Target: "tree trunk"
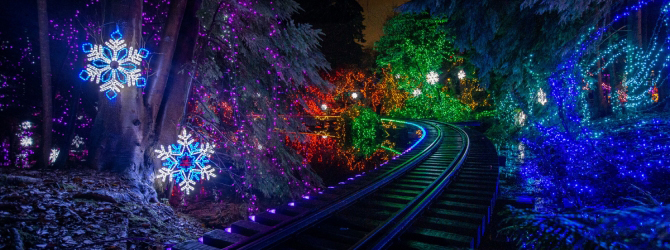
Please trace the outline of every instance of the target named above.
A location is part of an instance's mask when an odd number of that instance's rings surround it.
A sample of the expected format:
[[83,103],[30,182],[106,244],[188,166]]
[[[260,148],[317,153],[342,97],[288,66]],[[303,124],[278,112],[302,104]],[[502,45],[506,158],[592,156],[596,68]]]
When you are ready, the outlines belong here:
[[642,31],[642,13],[640,8],[637,12],[637,29],[636,34],[637,32],[637,37],[638,45],[639,45],[641,49],[643,44]]
[[[91,136],[90,155],[93,166],[100,170],[106,170],[120,173],[130,180],[134,191],[148,201],[155,201],[155,192],[152,187],[153,181],[153,170],[145,159],[145,148],[142,144],[152,125],[152,121],[148,119],[142,96],[142,91],[134,87],[126,87],[120,91],[115,99],[109,101],[103,92],[98,94],[99,109],[93,125]],[[118,28],[121,33],[128,47],[139,48],[141,37],[142,13],[142,0],[111,0],[106,2],[107,20],[118,25],[109,25],[105,27],[103,35],[108,35]]]
[[[98,169],[122,173],[131,180],[136,193],[140,194],[146,201],[156,201],[156,192],[153,187],[154,181],[154,166],[159,166],[154,154],[153,150],[157,143],[160,128],[157,122],[159,111],[165,104],[168,98],[164,95],[179,32],[183,14],[186,8],[187,0],[176,0],[171,3],[168,19],[154,63],[157,76],[150,81],[150,86],[146,90],[146,99],[142,95],[142,91],[135,88],[123,89],[114,100],[108,101],[101,92],[99,96],[101,105],[93,127],[91,142],[93,148],[91,153],[92,161]],[[136,48],[140,48],[142,0],[115,0],[108,2],[111,12],[109,20],[118,23],[127,45]]]
[[42,135],[42,161],[40,165],[47,166],[49,165],[49,157],[52,144],[52,113],[53,109],[52,104],[51,77],[50,50],[48,32],[48,24],[47,5],[46,0],[37,0],[38,12],[39,37],[40,49],[41,79],[42,79],[43,117],[43,122],[42,126],[43,130]]
[[60,153],[53,165],[56,168],[64,168],[68,160],[71,149],[72,143],[74,137],[75,131],[76,126],[75,126],[77,114],[79,107],[81,95],[81,85],[79,85],[75,88],[72,88],[73,93],[71,106],[69,108],[71,111],[68,116],[66,125],[65,126],[65,132],[63,136],[63,140],[58,143],[58,147],[60,148]]
[[607,111],[607,108],[608,104],[603,85],[604,81],[603,80],[603,73],[601,68],[602,66],[602,61],[600,57],[600,53],[598,52],[597,51],[598,59],[597,65],[598,69],[598,82],[596,88],[597,88],[597,92],[598,98],[596,99],[598,102],[598,109],[597,116],[600,117],[605,115]]
[[148,87],[146,98],[151,114],[155,117],[158,113],[164,98],[164,94],[170,72],[172,65],[172,60],[180,28],[188,0],[172,0],[168,14],[168,20],[163,35],[162,35],[158,53],[159,58],[155,64],[154,68],[156,69],[155,74],[156,76]]
[[[183,29],[179,29],[179,34],[175,45],[179,48],[172,59],[172,64],[167,81],[165,91],[162,97],[163,101],[158,111],[157,124],[157,129],[158,145],[168,145],[176,142],[178,133],[186,112],[187,104],[187,99],[189,95],[191,86],[192,78],[188,67],[193,60],[199,28],[199,20],[196,15],[200,7],[202,0],[189,0],[185,6],[181,7],[183,10],[181,13],[183,17],[181,23]],[[172,183],[157,183],[157,190],[165,197],[169,197],[172,191]],[[154,164],[161,166],[159,160],[154,158]]]

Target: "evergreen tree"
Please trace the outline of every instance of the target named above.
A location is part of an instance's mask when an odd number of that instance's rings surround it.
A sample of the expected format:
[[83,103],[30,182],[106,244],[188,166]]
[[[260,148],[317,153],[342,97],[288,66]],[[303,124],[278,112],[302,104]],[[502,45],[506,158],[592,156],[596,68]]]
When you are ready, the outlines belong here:
[[[426,13],[421,14],[405,14],[399,15],[388,20],[384,26],[384,34],[379,41],[375,43],[375,49],[380,53],[377,57],[377,64],[380,68],[390,65],[393,69],[395,74],[402,76],[408,76],[412,82],[424,82],[427,74],[432,71],[440,71],[443,67],[445,62],[450,61],[454,61],[455,50],[453,46],[453,36],[441,27],[448,21],[445,19],[433,19]],[[406,86],[412,88],[416,86]]]
[[296,0],[304,11],[300,11],[293,15],[293,19],[299,23],[307,23],[313,25],[315,29],[320,29],[324,34],[321,38],[321,50],[327,60],[333,68],[339,68],[348,65],[358,65],[362,59],[363,53],[362,45],[365,41],[363,37],[363,10],[360,4],[354,0],[321,0],[317,1],[311,0]]
[[299,195],[320,185],[320,180],[286,142],[288,138],[295,139],[298,132],[305,130],[299,118],[303,109],[304,88],[310,86],[326,90],[330,85],[320,77],[319,71],[329,69],[329,65],[319,50],[318,43],[319,32],[307,24],[296,24],[289,18],[299,10],[298,4],[291,0],[282,0],[270,2],[252,2],[204,0],[199,16],[204,28],[198,41],[196,78],[197,83],[192,90],[193,94],[189,103],[189,126],[203,136],[216,140],[223,150],[217,155],[218,163],[233,182],[235,190],[253,201],[255,197],[252,193],[256,190],[267,196]]
[[[499,79],[509,88],[514,88],[523,81],[530,81],[533,76],[527,70],[527,66],[531,66],[534,72],[552,72],[563,57],[570,52],[580,34],[592,27],[604,16],[608,13],[614,3],[621,1],[607,0],[577,0],[556,2],[552,1],[526,0],[516,0],[508,2],[486,0],[482,1],[454,0],[424,0],[408,2],[398,8],[405,13],[414,13],[429,12],[433,17],[450,18],[449,22],[444,23],[445,28],[449,28],[455,36],[454,44],[460,50],[468,51],[469,62],[476,66],[483,86],[488,87],[492,79]],[[525,64],[533,57],[535,62],[532,66]]]

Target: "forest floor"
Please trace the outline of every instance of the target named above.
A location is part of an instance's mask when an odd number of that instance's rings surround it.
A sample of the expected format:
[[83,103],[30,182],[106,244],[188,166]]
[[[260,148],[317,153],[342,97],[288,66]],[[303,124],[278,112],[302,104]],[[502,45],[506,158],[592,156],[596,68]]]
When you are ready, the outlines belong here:
[[174,211],[170,205],[159,203],[145,203],[126,186],[127,181],[115,174],[92,171],[38,170],[5,170],[0,171],[0,237],[0,249],[160,249],[182,241],[197,239],[207,230],[203,224],[189,216]]

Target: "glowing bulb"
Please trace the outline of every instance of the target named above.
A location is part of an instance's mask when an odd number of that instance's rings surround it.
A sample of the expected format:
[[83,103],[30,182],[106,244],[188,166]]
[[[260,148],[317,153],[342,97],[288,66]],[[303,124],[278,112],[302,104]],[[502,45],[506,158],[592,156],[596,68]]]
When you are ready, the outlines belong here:
[[327,104],[322,104],[321,107],[322,110],[325,111],[329,108],[328,107]]
[[466,73],[462,70],[460,70],[458,74],[458,78],[460,79],[464,79],[466,77]]
[[352,93],[351,96],[353,99],[357,99],[358,98],[358,94],[356,93]]

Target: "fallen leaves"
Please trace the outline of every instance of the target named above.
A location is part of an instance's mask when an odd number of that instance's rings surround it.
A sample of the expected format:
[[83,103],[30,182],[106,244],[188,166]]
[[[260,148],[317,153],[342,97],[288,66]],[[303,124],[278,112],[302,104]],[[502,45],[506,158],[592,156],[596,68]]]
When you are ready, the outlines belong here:
[[[90,171],[50,171],[18,170],[8,174],[0,174],[0,235],[8,235],[13,230],[17,231],[25,248],[102,249],[136,249],[161,248],[168,244],[194,239],[206,231],[199,223],[192,219],[176,214],[169,206],[158,203],[147,204],[126,185],[126,181],[113,174]],[[14,239],[0,236],[0,249],[16,246]]]

